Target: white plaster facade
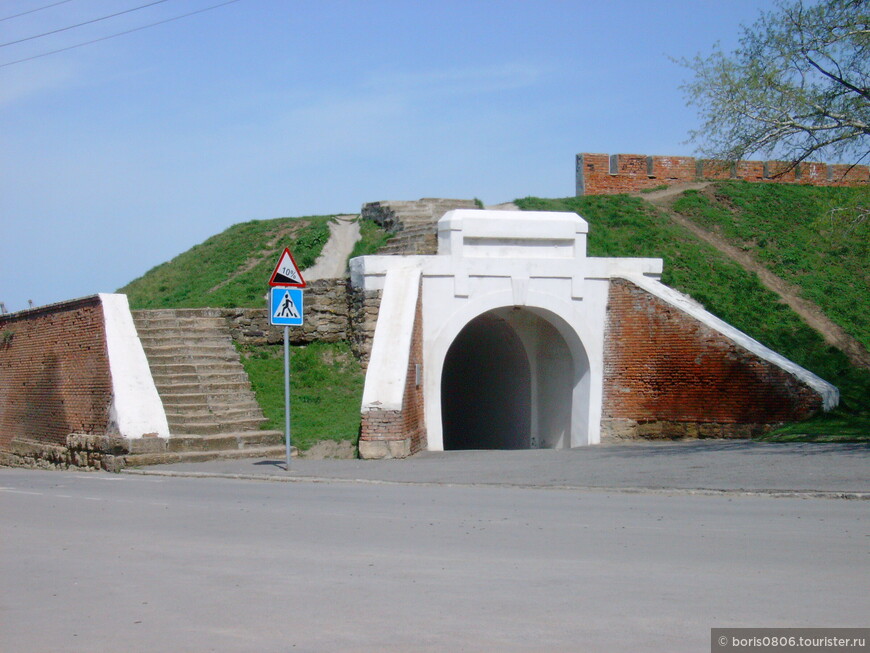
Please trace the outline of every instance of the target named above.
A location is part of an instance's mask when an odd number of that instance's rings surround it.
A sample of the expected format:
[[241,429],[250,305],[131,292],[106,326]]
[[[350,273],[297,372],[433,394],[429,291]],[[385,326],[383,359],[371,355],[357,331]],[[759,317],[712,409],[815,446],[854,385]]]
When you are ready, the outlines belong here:
[[[397,294],[399,279],[419,275],[423,297],[423,355],[425,415],[429,450],[444,449],[442,421],[442,375],[449,349],[464,328],[477,317],[490,313],[509,323],[523,344],[530,365],[531,403],[531,446],[568,447],[599,443],[602,394],[604,329],[609,277],[621,274],[660,276],[662,265],[661,259],[586,258],[587,222],[574,213],[456,210],[447,213],[438,223],[438,256],[369,256],[351,260],[352,281],[355,286],[383,290],[385,303]],[[396,328],[410,329],[407,323],[401,325],[381,309],[364,391],[363,411],[400,404],[406,366],[395,362],[404,350],[394,346]],[[553,378],[570,388],[569,407],[563,406],[561,397],[541,386]],[[376,354],[388,350],[392,352],[392,365],[384,367]],[[555,349],[570,355],[566,369],[554,361],[565,361],[565,356],[546,356]],[[413,307],[418,296],[404,292],[406,306]]]
[[[501,375],[522,377],[529,387],[528,441],[506,448],[562,448],[600,443],[606,313],[610,278],[623,277],[716,330],[747,349],[800,378],[823,395],[826,410],[838,402],[836,388],[713,316],[687,297],[661,284],[662,259],[586,257],[587,222],[574,213],[461,210],[449,211],[438,223],[438,254],[434,256],[367,256],[351,260],[351,284],[368,290],[382,289],[383,297],[366,379],[362,411],[400,409],[408,366],[408,338],[412,328],[418,289],[422,292],[424,401],[428,449],[438,451],[446,448],[445,420],[450,421],[441,408],[447,403],[445,368],[452,366],[451,347],[462,341],[461,334],[481,319],[510,326],[504,332],[520,342],[529,365],[500,371]],[[485,356],[476,360],[473,346],[456,356],[472,361],[458,375],[457,393],[479,391],[479,386],[462,387],[462,375],[474,376],[475,366],[492,364]],[[499,351],[498,338],[486,347]]]

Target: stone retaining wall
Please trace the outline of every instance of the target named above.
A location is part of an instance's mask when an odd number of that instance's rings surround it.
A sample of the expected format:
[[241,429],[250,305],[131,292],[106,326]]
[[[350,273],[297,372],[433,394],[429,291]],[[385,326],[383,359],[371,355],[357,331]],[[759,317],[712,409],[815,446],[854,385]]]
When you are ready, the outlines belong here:
[[[306,344],[316,341],[335,342],[348,339],[350,310],[348,298],[347,282],[343,279],[324,279],[309,283],[304,290],[304,325],[299,327],[290,327],[290,339],[292,344]],[[277,344],[283,342],[283,327],[271,325],[268,310],[264,308],[240,308],[202,309],[203,315],[224,317],[230,326],[234,340],[241,344]]]
[[[352,288],[347,279],[324,279],[309,283],[304,292],[304,325],[300,327],[290,327],[290,340],[292,345],[304,345],[319,341],[332,342],[347,341],[365,369],[369,356],[380,304],[381,292]],[[245,345],[283,344],[283,327],[271,325],[267,307],[259,308],[220,308],[176,309],[180,315],[196,317],[219,317],[226,320],[234,342]]]
[[44,469],[61,469],[100,470],[118,472],[125,466],[125,457],[131,450],[132,440],[109,435],[99,435],[74,433],[66,436],[62,445],[28,440],[16,440],[0,452],[0,464],[10,466]]

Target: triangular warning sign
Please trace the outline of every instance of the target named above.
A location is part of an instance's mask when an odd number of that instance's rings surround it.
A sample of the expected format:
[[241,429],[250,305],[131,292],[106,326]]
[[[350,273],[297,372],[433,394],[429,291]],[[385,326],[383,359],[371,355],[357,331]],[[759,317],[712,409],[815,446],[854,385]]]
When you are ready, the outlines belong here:
[[269,286],[286,286],[304,288],[306,284],[297,265],[290,252],[289,248],[285,248],[281,257],[269,281]]
[[299,312],[291,296],[290,291],[286,291],[282,299],[278,304],[272,318],[293,319],[299,319]]

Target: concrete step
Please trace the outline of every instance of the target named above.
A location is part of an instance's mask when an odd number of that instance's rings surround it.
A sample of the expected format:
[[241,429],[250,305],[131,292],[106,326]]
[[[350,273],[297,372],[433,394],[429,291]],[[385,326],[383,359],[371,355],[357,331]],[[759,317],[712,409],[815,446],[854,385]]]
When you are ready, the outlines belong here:
[[190,393],[163,394],[161,398],[164,406],[168,411],[170,407],[187,407],[202,406],[206,407],[219,405],[241,409],[253,409],[259,407],[254,398],[253,393],[223,393],[198,392]]
[[[252,447],[243,449],[231,450],[201,451],[171,452],[140,454],[130,454],[125,456],[126,466],[131,467],[188,462],[203,462],[211,460],[246,458],[270,458],[278,460],[284,460],[286,456],[286,450],[285,445],[277,446]],[[298,454],[295,447],[291,447],[291,456],[296,458]]]
[[218,346],[233,347],[231,338],[223,334],[217,334],[212,331],[204,331],[200,334],[194,334],[186,332],[170,332],[162,330],[161,331],[139,332],[140,341],[144,347],[155,347],[170,346],[176,344],[182,344],[186,346]]
[[253,401],[248,402],[240,402],[229,405],[225,405],[216,408],[214,403],[181,404],[164,402],[164,409],[170,426],[186,428],[189,423],[219,423],[254,420],[261,421],[262,415],[259,406]]
[[167,329],[172,330],[182,330],[199,331],[211,329],[219,329],[226,326],[226,319],[220,316],[214,317],[178,317],[170,315],[157,315],[147,312],[134,311],[134,321],[138,329],[151,330]]
[[431,255],[437,253],[437,232],[435,223],[423,226],[411,227],[399,232],[393,237],[379,250],[377,254],[422,255]]
[[263,430],[261,431],[247,431],[214,435],[171,437],[166,442],[166,450],[172,452],[215,451],[235,451],[261,447],[278,446],[284,443],[284,432],[273,430]]
[[243,394],[254,396],[249,384],[245,381],[213,381],[206,383],[195,382],[176,382],[168,383],[162,387],[160,393],[165,402],[169,398],[177,396],[184,396],[194,394],[204,394],[203,389],[207,390],[207,396],[222,396]]
[[[162,397],[163,392],[168,395],[189,393],[198,389],[202,391],[227,392],[250,392],[250,385],[248,380],[237,373],[199,375],[195,374],[169,376],[153,374],[153,379]],[[195,390],[190,387],[195,386]]]
[[162,333],[191,334],[206,334],[226,327],[226,321],[222,318],[188,318],[183,320],[142,318],[133,320],[139,335],[150,335]]
[[243,368],[238,361],[217,361],[206,363],[198,363],[189,362],[177,363],[161,362],[150,365],[153,377],[170,378],[176,379],[180,383],[188,382],[193,383],[205,379],[210,379],[214,381],[228,381],[235,380],[244,381],[248,380]]
[[185,426],[194,423],[206,423],[217,422],[230,423],[238,421],[257,420],[262,422],[262,414],[255,403],[250,406],[242,408],[216,405],[196,409],[191,406],[186,406],[181,410],[170,410],[171,407],[166,407],[166,416],[171,425]]
[[241,431],[253,431],[258,430],[261,425],[266,422],[265,418],[260,419],[234,420],[228,420],[201,422],[192,422],[175,426],[169,419],[170,431],[173,437],[190,435],[195,436],[216,435]]
[[210,362],[228,360],[237,362],[240,358],[238,352],[230,345],[226,344],[204,345],[197,344],[193,345],[188,345],[184,343],[175,343],[167,345],[151,346],[146,348],[148,358],[158,363],[176,361],[186,362],[192,359]]

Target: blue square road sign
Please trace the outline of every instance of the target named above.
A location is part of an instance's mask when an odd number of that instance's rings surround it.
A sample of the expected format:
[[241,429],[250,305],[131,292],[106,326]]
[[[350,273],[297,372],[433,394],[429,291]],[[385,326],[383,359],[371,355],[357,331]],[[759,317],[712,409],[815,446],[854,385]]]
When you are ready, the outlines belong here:
[[301,326],[303,322],[303,288],[287,287],[271,287],[270,292],[270,324],[278,326]]

